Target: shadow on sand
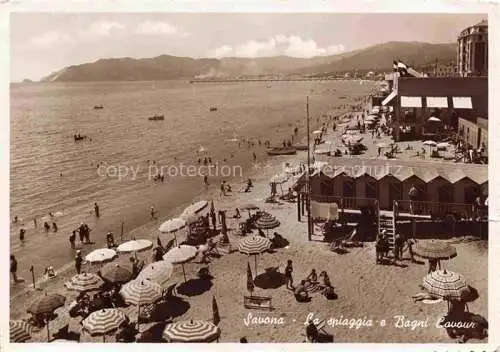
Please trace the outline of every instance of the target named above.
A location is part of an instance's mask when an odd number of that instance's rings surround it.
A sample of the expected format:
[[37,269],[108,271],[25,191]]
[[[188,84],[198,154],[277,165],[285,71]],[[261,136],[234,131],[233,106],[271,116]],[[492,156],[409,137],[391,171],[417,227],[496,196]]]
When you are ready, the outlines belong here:
[[171,296],[167,300],[160,303],[155,306],[155,310],[151,320],[156,321],[162,321],[173,318],[181,316],[187,312],[190,308],[190,304],[186,301],[181,298],[176,296]]
[[200,295],[207,291],[209,291],[213,284],[210,279],[203,279],[197,278],[199,279],[191,279],[179,285],[176,290],[179,294],[190,297]]
[[255,286],[264,289],[275,289],[280,287],[286,283],[286,278],[284,274],[278,272],[278,267],[270,267],[265,269],[265,273],[263,273],[255,277],[254,282]]

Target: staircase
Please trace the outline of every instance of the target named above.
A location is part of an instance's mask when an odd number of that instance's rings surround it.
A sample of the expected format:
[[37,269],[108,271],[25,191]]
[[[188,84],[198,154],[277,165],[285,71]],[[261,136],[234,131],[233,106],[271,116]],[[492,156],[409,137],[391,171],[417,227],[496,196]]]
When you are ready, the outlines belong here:
[[394,248],[395,224],[394,217],[390,215],[380,215],[379,221],[380,233],[384,230],[386,231],[388,237],[387,239],[389,246],[390,251]]

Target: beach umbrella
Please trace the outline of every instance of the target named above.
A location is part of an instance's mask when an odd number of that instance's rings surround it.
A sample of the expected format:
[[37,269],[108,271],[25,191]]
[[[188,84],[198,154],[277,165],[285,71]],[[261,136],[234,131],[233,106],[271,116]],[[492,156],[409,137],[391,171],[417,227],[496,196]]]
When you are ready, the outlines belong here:
[[191,215],[196,214],[200,212],[205,209],[208,205],[208,201],[204,200],[192,204],[185,208],[181,216],[183,218],[184,218]]
[[163,338],[171,342],[192,342],[190,343],[212,342],[219,339],[221,331],[219,327],[211,322],[196,320],[191,320],[189,321],[183,321],[170,324],[166,326],[162,334]]
[[423,144],[429,146],[429,150],[432,148],[430,147],[434,147],[438,144],[436,142],[431,140],[426,140],[428,141],[424,141]]
[[247,262],[247,289],[250,293],[251,295],[254,290],[254,284],[253,277],[250,266],[249,262]]
[[323,132],[320,130],[316,130],[311,133],[313,134],[317,134],[315,135],[320,134]]
[[35,302],[29,307],[27,311],[32,314],[36,316],[37,315],[43,315],[47,317],[46,325],[47,327],[47,341],[51,340],[50,339],[49,322],[48,316],[54,312],[58,308],[64,306],[66,297],[59,294],[54,293],[49,295],[47,294],[41,299]]
[[113,260],[117,255],[116,251],[112,249],[104,248],[100,248],[102,249],[97,249],[86,255],[85,260],[86,261],[90,263],[102,263]]
[[25,321],[19,320],[9,321],[10,333],[10,343],[19,343],[24,342],[30,339],[32,334],[33,326]]
[[73,291],[82,292],[96,290],[102,287],[104,283],[102,279],[98,275],[91,273],[82,273],[76,275],[72,277],[67,286],[67,289]]
[[215,296],[213,296],[212,305],[212,316],[213,316],[212,320],[213,324],[218,325],[220,321],[220,316],[216,299],[215,300]]
[[431,117],[426,121],[431,122],[440,122],[442,121],[438,118],[433,116]]
[[145,305],[152,304],[159,300],[162,296],[162,289],[160,285],[152,282],[148,280],[133,280],[124,285],[120,290],[120,294],[126,302],[137,306],[138,310],[138,317],[137,322],[139,327],[140,307],[141,305]]
[[184,263],[188,262],[197,256],[198,252],[197,248],[193,246],[185,245],[179,245],[181,246],[174,247],[170,250],[163,256],[163,260],[167,261],[173,264],[181,264],[185,281],[187,281],[185,272]]
[[257,254],[259,254],[270,249],[271,245],[271,241],[269,239],[259,236],[254,236],[248,237],[242,239],[239,243],[239,248],[238,246],[239,251],[248,255],[255,255],[255,270],[257,273]]
[[457,256],[456,248],[446,242],[434,240],[428,241],[418,241],[413,250],[414,254],[423,258],[433,260],[445,260],[453,258]]
[[137,240],[134,239],[121,244],[117,247],[117,251],[121,253],[129,253],[133,252],[135,255],[135,253],[144,251],[150,249],[153,245],[152,241],[143,239]]
[[133,275],[131,270],[117,263],[108,263],[102,267],[101,271],[101,275],[103,279],[113,284],[122,284],[127,282],[131,280]]
[[443,142],[439,143],[436,145],[438,149],[439,148],[447,148],[451,145],[447,142]]
[[180,230],[185,227],[187,223],[186,219],[180,218],[175,218],[168,220],[161,224],[159,230],[163,233],[173,233],[174,235],[175,243],[177,243],[176,234],[177,231]]
[[160,261],[149,264],[138,274],[137,280],[148,280],[152,282],[156,283],[163,287],[168,280],[171,276],[173,271],[173,266],[170,262],[166,261]]
[[258,219],[257,218],[256,225],[261,229],[265,229],[267,232],[269,229],[273,229],[281,225],[280,224],[280,223],[275,217],[271,216],[263,216]]
[[110,308],[108,309],[102,309],[94,312],[90,314],[87,318],[82,321],[83,329],[88,332],[92,336],[103,336],[103,342],[105,342],[105,336],[113,332],[119,328],[123,323],[127,321],[127,317],[123,312],[118,309],[114,308]]
[[470,290],[466,281],[462,275],[445,269],[446,270],[441,270],[435,271],[425,276],[423,280],[423,287],[432,295],[448,300],[463,300],[470,296]]

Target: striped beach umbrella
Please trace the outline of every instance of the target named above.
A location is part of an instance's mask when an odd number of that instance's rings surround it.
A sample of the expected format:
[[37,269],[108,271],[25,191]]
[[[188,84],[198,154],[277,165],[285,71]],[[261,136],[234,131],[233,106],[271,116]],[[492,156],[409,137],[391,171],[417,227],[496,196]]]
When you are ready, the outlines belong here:
[[170,324],[166,326],[163,332],[163,338],[171,342],[197,343],[206,342],[212,342],[216,340],[220,337],[221,331],[218,326],[208,321],[191,320],[189,321],[183,321]]
[[203,201],[199,201],[190,205],[184,209],[183,214],[182,212],[181,218],[184,218],[194,214],[196,214],[200,212],[205,209],[208,205],[208,201],[204,200]]
[[437,260],[445,260],[453,258],[457,256],[456,248],[446,242],[434,240],[430,240],[428,241],[418,241],[413,250],[414,254],[421,257],[426,259]]
[[173,271],[173,266],[170,262],[166,261],[159,261],[150,264],[143,269],[138,276],[136,280],[148,280],[152,282],[156,283],[163,287],[168,280],[171,276]]
[[94,312],[90,314],[87,318],[82,321],[83,329],[88,332],[92,336],[103,336],[103,342],[105,342],[105,336],[113,332],[119,328],[123,323],[127,321],[127,317],[123,312],[118,309],[112,308],[108,309],[102,309]]
[[101,271],[101,275],[103,279],[111,283],[116,284],[120,284],[125,283],[131,280],[133,276],[133,274],[130,269],[117,263],[108,263],[102,267]]
[[89,262],[90,263],[102,263],[110,261],[114,259],[117,255],[116,251],[112,249],[106,248],[100,248],[102,249],[97,249],[91,252],[85,256],[85,261]]
[[68,290],[80,292],[96,290],[100,288],[104,283],[102,279],[98,275],[91,273],[82,273],[76,275],[72,277],[67,286]]
[[123,243],[117,247],[117,251],[121,253],[130,253],[134,252],[135,253],[144,251],[152,248],[153,244],[152,241],[143,239],[137,240],[133,239],[135,240],[128,241],[124,243]]
[[162,290],[161,286],[148,280],[134,280],[124,285],[120,291],[121,296],[123,297],[126,303],[129,303],[137,306],[138,310],[138,317],[137,322],[139,327],[140,307],[141,305],[145,305],[152,304],[159,300],[162,296]]
[[465,300],[470,294],[470,289],[464,277],[460,274],[451,271],[443,270],[438,270],[426,275],[423,280],[423,287],[432,295],[448,300]]
[[280,226],[280,223],[275,217],[271,216],[263,216],[258,219],[257,218],[256,224],[258,228],[267,230],[276,228],[276,227]]
[[32,329],[33,331],[33,326],[25,321],[18,320],[14,320],[9,322],[10,330],[10,342],[17,343],[24,342],[31,339]]
[[259,236],[254,236],[250,237],[247,237],[241,240],[238,248],[240,252],[250,255],[255,255],[255,271],[257,274],[257,255],[263,252],[268,250],[271,246],[271,242],[269,239]]
[[181,246],[174,247],[170,250],[163,256],[163,260],[167,261],[173,264],[181,264],[185,281],[187,281],[185,272],[184,263],[188,262],[196,257],[198,253],[197,247],[186,245],[179,245]]

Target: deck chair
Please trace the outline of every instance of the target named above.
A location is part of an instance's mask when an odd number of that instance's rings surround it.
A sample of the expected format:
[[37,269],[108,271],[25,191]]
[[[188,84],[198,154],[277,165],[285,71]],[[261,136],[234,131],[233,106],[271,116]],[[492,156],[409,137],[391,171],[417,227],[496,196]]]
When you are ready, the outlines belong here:
[[245,308],[251,309],[270,310],[268,311],[275,309],[272,305],[272,298],[270,297],[256,296],[244,296],[244,304]]

